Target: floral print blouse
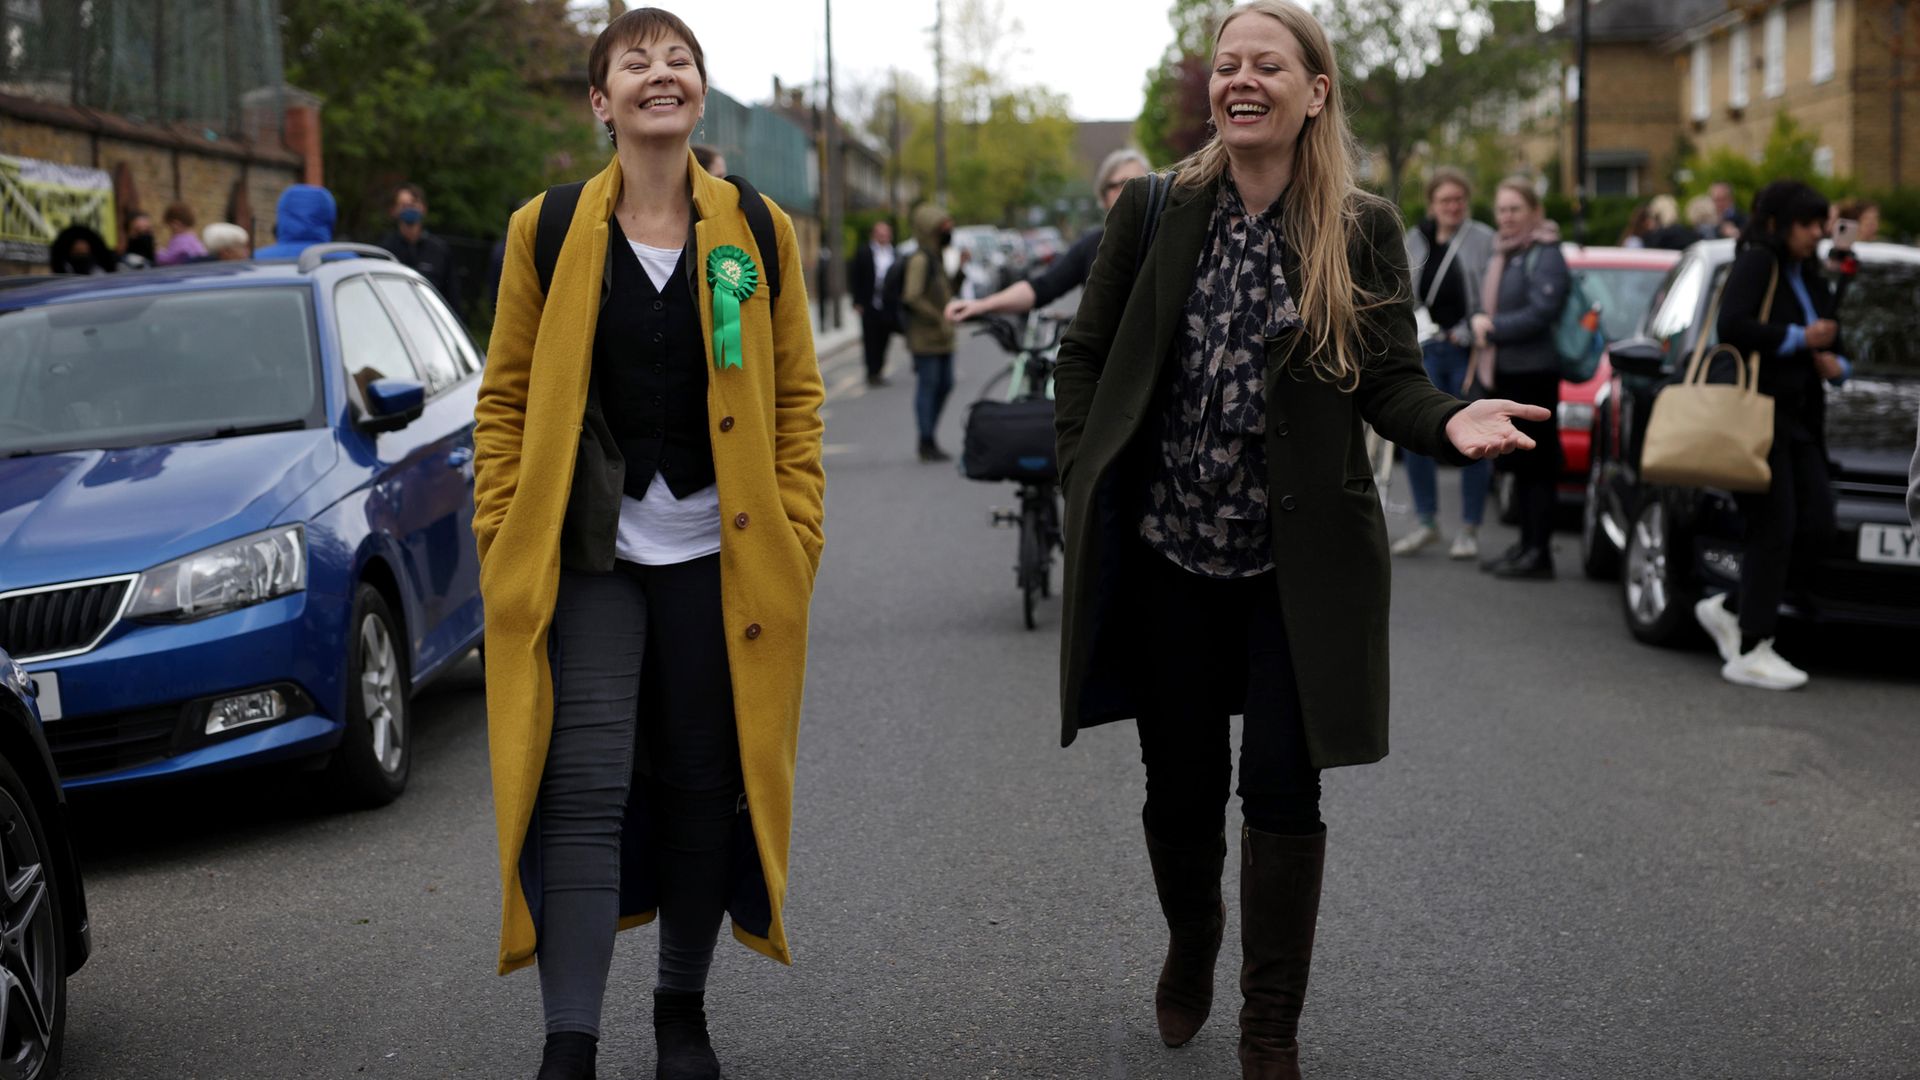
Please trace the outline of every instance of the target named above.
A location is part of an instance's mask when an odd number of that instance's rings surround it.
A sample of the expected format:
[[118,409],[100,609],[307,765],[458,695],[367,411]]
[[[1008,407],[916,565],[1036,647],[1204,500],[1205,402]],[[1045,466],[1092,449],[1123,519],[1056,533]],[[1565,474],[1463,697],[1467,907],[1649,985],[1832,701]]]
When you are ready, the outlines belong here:
[[1160,453],[1149,478],[1146,508],[1138,532],[1149,546],[1189,572],[1222,579],[1249,577],[1274,569],[1270,539],[1264,371],[1267,341],[1302,323],[1282,272],[1282,238],[1276,210],[1250,215],[1230,179],[1223,181],[1198,266],[1200,271],[1184,311],[1184,322],[1161,417]]

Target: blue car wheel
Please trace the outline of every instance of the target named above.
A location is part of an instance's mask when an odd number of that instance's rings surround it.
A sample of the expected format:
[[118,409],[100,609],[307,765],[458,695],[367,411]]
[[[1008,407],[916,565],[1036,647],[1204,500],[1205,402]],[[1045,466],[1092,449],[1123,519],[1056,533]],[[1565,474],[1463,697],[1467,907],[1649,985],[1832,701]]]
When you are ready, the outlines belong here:
[[329,767],[340,797],[352,806],[371,807],[389,804],[405,790],[410,768],[410,711],[406,639],[383,596],[373,587],[363,583],[357,587],[352,617],[347,628],[344,735]]

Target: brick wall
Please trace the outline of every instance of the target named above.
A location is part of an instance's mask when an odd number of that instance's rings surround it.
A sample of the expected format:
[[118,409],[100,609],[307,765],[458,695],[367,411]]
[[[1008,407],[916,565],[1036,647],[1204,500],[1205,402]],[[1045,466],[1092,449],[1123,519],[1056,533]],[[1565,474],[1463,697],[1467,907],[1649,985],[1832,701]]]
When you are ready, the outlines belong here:
[[[1642,194],[1659,190],[1672,166],[1672,153],[1681,118],[1675,102],[1682,72],[1671,57],[1645,42],[1594,42],[1588,50],[1592,71],[1588,109],[1588,153],[1608,151],[1645,151],[1651,159],[1638,180]],[[1573,191],[1576,179],[1574,105],[1570,100],[1563,105],[1566,120],[1561,126],[1562,191]]]

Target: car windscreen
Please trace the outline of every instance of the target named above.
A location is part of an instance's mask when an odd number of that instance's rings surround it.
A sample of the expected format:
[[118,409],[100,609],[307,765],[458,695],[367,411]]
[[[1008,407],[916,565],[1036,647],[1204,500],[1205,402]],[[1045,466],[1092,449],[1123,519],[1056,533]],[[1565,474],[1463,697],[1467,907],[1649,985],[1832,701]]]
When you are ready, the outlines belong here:
[[113,297],[0,312],[0,457],[80,448],[119,448],[311,426],[324,415],[309,295],[303,288],[246,288]]
[[1901,262],[1863,262],[1843,299],[1839,317],[1843,346],[1858,375],[1920,376],[1920,343],[1913,331],[1914,312],[1920,309],[1920,264]]
[[1667,274],[1667,269],[1607,268],[1576,268],[1573,272],[1579,279],[1588,302],[1600,308],[1600,331],[1605,341],[1612,342],[1632,337],[1647,314],[1656,293]]

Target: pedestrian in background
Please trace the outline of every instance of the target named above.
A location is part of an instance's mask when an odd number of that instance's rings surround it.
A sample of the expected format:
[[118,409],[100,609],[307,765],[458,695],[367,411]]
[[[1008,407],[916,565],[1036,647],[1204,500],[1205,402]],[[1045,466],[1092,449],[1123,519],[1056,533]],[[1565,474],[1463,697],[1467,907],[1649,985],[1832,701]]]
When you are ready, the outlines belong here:
[[[1464,173],[1446,166],[1435,170],[1427,185],[1428,215],[1405,236],[1416,303],[1428,313],[1421,353],[1428,375],[1439,389],[1456,396],[1464,394],[1470,371],[1471,317],[1479,307],[1479,290],[1494,252],[1495,234],[1491,228],[1470,218],[1471,185]],[[1431,457],[1408,450],[1404,460],[1418,520],[1417,527],[1390,548],[1394,555],[1411,556],[1439,539],[1436,464]],[[1460,481],[1462,524],[1448,552],[1450,559],[1468,560],[1478,557],[1477,530],[1482,521],[1491,463],[1481,460],[1462,466]]]
[[191,207],[183,202],[176,202],[169,205],[163,214],[162,223],[169,233],[168,243],[158,252],[156,263],[165,266],[177,265],[206,256],[206,250],[195,231],[196,217]]
[[723,178],[728,175],[728,163],[719,148],[704,144],[695,144],[690,148],[701,167],[714,176]]
[[274,229],[275,243],[258,249],[255,253],[255,259],[292,259],[314,244],[330,242],[336,218],[336,204],[330,192],[323,187],[297,183],[285,190],[278,199]]
[[1709,196],[1714,205],[1718,221],[1717,234],[1719,238],[1736,238],[1742,235],[1748,223],[1748,217],[1740,211],[1732,185],[1724,180],[1710,185]]
[[1689,200],[1686,206],[1686,215],[1689,226],[1694,230],[1698,239],[1707,240],[1719,238],[1719,216],[1711,197],[1706,195],[1699,195]]
[[251,255],[249,237],[245,229],[233,224],[224,222],[213,222],[203,228],[202,237],[209,261],[231,261],[248,259]]
[[1644,237],[1644,247],[1683,251],[1702,238],[1694,228],[1680,221],[1679,205],[1672,195],[1662,194],[1654,197],[1648,202],[1648,211],[1654,226]]
[[1858,223],[1859,228],[1856,242],[1871,242],[1877,239],[1881,221],[1881,212],[1878,204],[1860,197],[1849,197],[1836,204],[1833,211],[1834,220],[1849,220]]
[[148,213],[135,209],[127,215],[122,237],[121,261],[125,269],[145,269],[156,265],[157,252],[152,219]]
[[118,268],[115,254],[98,232],[88,225],[75,223],[67,226],[58,233],[49,246],[49,268],[52,273],[89,276],[115,272]]
[[[993,313],[1021,314],[1048,305],[1075,289],[1085,285],[1104,234],[1104,222],[1082,234],[1062,257],[1056,259],[1042,272],[981,299],[950,301],[945,312],[954,323]],[[1104,213],[1110,212],[1127,182],[1147,175],[1151,167],[1143,154],[1131,148],[1124,148],[1108,154],[1097,172],[1094,186]]]
[[898,328],[896,313],[886,310],[883,284],[897,257],[891,222],[881,220],[872,226],[866,243],[860,246],[849,266],[849,293],[861,320],[867,385],[877,387],[888,385],[884,375],[887,353],[891,338]]
[[1560,363],[1553,333],[1569,288],[1569,272],[1561,252],[1558,225],[1545,217],[1539,197],[1529,179],[1515,176],[1500,182],[1494,203],[1498,235],[1481,293],[1481,311],[1472,319],[1474,377],[1482,390],[1540,408],[1541,418],[1516,425],[1535,445],[1501,460],[1499,468],[1513,475],[1521,539],[1504,553],[1484,564],[1497,578],[1552,579],[1554,573],[1550,542],[1562,456],[1555,412],[1559,401]]
[[[593,1077],[615,931],[658,918],[661,936],[652,1008],[659,1078],[709,1080],[721,1072],[707,1029],[705,988],[723,915],[741,943],[782,963],[791,962],[783,919],[798,724],[804,684],[809,604],[823,540],[821,384],[792,222],[769,200],[773,252],[757,242],[737,188],[700,168],[688,144],[708,98],[704,52],[684,21],[658,8],[637,8],[612,21],[593,44],[587,63],[592,109],[614,140],[616,158],[579,190],[546,288],[534,261],[549,191],[513,215],[497,313],[476,411],[474,520],[486,621],[487,693],[503,906],[498,964],[502,974],[537,962],[547,1034],[539,1080]],[[766,277],[775,256],[786,273],[777,300]]]
[[1243,956],[1239,1056],[1247,1080],[1299,1078],[1297,1029],[1308,981],[1328,833],[1319,815],[1320,769],[1378,761],[1387,751],[1389,569],[1383,511],[1362,453],[1364,423],[1418,451],[1460,462],[1531,445],[1510,421],[1544,411],[1495,400],[1466,403],[1436,389],[1421,366],[1399,211],[1356,185],[1359,156],[1342,107],[1338,64],[1324,31],[1307,9],[1283,0],[1260,0],[1233,9],[1217,30],[1208,94],[1214,136],[1179,168],[1149,249],[1140,250],[1149,184],[1130,182],[1114,209],[1079,310],[1059,352],[1056,403],[1067,556],[1062,654],[1062,743],[1090,725],[1136,717],[1146,772],[1145,842],[1170,941],[1155,992],[1156,1025],[1168,1046],[1185,1044],[1208,1018],[1224,924],[1225,813],[1231,778],[1230,714],[1246,715],[1238,781],[1245,821],[1239,844]]
[[393,254],[400,263],[413,269],[426,278],[457,311],[463,310],[457,272],[449,244],[426,228],[428,207],[425,193],[420,186],[409,182],[396,186],[390,200],[389,215],[393,227],[379,240],[378,245]]
[[937,424],[954,384],[953,355],[956,339],[953,321],[946,316],[945,307],[961,287],[962,273],[957,271],[950,276],[945,270],[944,254],[951,240],[953,222],[949,214],[930,203],[916,208],[912,218],[917,248],[905,268],[901,300],[907,311],[907,341],[914,359],[916,386],[914,406],[918,438],[918,457],[923,462],[942,462],[952,460],[936,443]]
[[1756,195],[1752,215],[1724,284],[1717,324],[1718,338],[1744,356],[1759,353],[1758,391],[1774,400],[1773,442],[1768,457],[1772,480],[1766,492],[1735,495],[1745,530],[1737,592],[1707,597],[1696,604],[1695,615],[1721,652],[1723,678],[1738,684],[1777,691],[1804,686],[1808,675],[1778,655],[1774,647],[1779,609],[1790,581],[1810,573],[1836,527],[1834,498],[1827,466],[1824,382],[1843,383],[1852,367],[1844,357],[1834,289],[1823,274],[1816,254],[1831,212],[1826,198],[1799,181],[1776,181]]

